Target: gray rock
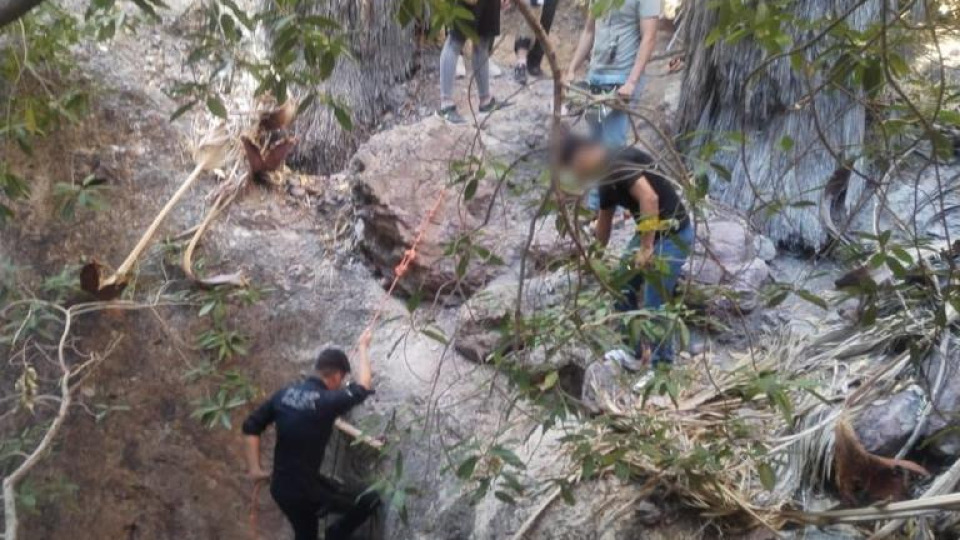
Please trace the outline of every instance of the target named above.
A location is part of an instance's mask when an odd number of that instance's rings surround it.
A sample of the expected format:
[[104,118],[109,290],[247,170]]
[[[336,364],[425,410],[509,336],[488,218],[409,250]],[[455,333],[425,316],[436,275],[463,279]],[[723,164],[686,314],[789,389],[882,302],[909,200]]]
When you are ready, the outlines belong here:
[[766,262],[769,262],[775,259],[777,255],[777,251],[775,243],[767,237],[762,235],[757,235],[754,239],[754,245],[756,257]]
[[926,401],[923,390],[918,385],[912,385],[904,390],[888,398],[871,403],[859,414],[854,424],[858,437],[868,451],[883,456],[893,456],[904,446],[917,426],[918,416]]
[[[492,182],[480,181],[475,197],[470,204],[458,203],[457,191],[447,189],[451,174],[447,160],[435,158],[466,152],[471,140],[464,131],[452,130],[440,121],[432,123],[404,126],[375,135],[358,151],[351,165],[354,201],[357,213],[364,224],[360,247],[373,265],[383,274],[392,278],[398,265],[422,229],[423,233],[415,259],[398,286],[410,294],[421,293],[431,296],[439,292],[460,291],[468,296],[488,282],[500,269],[491,265],[471,264],[464,275],[457,275],[457,257],[446,256],[446,247],[482,224],[489,201],[493,195]],[[429,224],[424,226],[424,218],[430,214],[442,192],[447,194]]]
[[[932,412],[927,420],[923,435],[928,439],[927,448],[943,457],[954,457],[960,455],[960,376],[960,360],[955,353],[944,358],[938,353],[934,353],[929,358],[925,374],[924,388],[930,388],[935,396],[935,403]],[[939,388],[934,388],[942,361],[947,361]]]
[[[932,395],[935,399],[932,410],[926,419],[917,444],[923,444],[924,450],[942,458],[951,458],[960,455],[960,376],[960,358],[948,356],[945,360],[940,354],[934,353],[928,359],[918,382],[887,399],[875,402],[863,410],[855,421],[855,428],[866,449],[879,455],[892,456],[900,450],[910,437],[921,419],[923,410]],[[938,388],[936,384],[941,361],[947,361]]]
[[[516,310],[519,285],[516,276],[508,275],[494,281],[470,298],[458,311],[458,323],[454,346],[459,353],[469,360],[480,363],[485,361],[495,352],[508,353],[513,347],[505,339],[505,331]],[[521,309],[523,313],[529,313],[556,305],[565,299],[573,278],[564,271],[558,271],[551,274],[527,279],[524,283],[524,292]],[[523,355],[536,357],[537,351]]]
[[699,228],[694,251],[684,270],[687,281],[698,294],[690,295],[691,303],[716,311],[752,311],[756,307],[758,292],[770,279],[770,269],[763,258],[775,256],[775,248],[770,254],[771,246],[769,240],[763,241],[751,232],[745,221],[730,213],[722,213],[708,218],[706,225]]
[[595,414],[606,412],[619,412],[631,408],[636,399],[631,389],[631,374],[624,369],[619,363],[613,360],[599,360],[591,364],[586,368],[581,399],[585,407]]

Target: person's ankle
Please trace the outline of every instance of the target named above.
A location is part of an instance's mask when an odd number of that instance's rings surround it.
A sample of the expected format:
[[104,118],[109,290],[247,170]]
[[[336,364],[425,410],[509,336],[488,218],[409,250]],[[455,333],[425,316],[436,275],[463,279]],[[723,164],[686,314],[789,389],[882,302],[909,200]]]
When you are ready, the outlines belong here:
[[492,95],[484,98],[480,98],[479,101],[479,106],[482,107],[489,105],[493,100],[493,96]]
[[440,106],[440,110],[445,110],[455,106],[455,103],[452,101],[441,101]]

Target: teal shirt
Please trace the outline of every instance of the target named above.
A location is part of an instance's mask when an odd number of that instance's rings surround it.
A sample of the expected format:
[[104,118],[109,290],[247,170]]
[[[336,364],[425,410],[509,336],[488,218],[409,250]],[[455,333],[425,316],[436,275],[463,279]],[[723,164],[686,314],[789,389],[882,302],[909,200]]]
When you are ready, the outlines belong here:
[[623,4],[619,7],[612,9],[600,19],[596,20],[594,41],[589,68],[588,78],[606,83],[617,84],[625,82],[635,62],[642,38],[641,21],[647,18],[658,18],[661,14],[661,0],[623,0]]

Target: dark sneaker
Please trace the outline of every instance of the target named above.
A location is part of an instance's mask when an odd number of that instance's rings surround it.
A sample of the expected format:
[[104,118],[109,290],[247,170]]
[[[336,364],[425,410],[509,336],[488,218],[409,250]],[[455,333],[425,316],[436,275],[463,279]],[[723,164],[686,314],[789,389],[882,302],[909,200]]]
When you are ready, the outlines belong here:
[[526,66],[523,62],[514,66],[513,73],[513,77],[514,81],[521,85],[526,85],[527,81],[527,73]]
[[527,73],[532,77],[538,78],[543,76],[542,68],[538,65],[527,65]]
[[497,98],[491,98],[487,104],[478,107],[478,111],[481,113],[488,113],[509,107],[512,103],[508,101],[500,102],[495,99]]
[[436,114],[450,124],[457,125],[461,125],[466,123],[466,121],[458,112],[455,105],[438,109]]

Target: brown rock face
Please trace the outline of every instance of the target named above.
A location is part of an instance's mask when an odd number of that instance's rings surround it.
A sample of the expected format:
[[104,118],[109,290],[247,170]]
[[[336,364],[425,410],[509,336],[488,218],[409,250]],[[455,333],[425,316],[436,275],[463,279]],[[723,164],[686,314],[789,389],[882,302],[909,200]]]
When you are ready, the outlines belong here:
[[[492,278],[494,268],[481,263],[483,259],[464,238],[482,225],[492,195],[492,181],[477,181],[476,192],[469,201],[463,201],[467,182],[457,181],[462,175],[456,163],[466,164],[471,160],[473,136],[469,130],[450,127],[438,121],[429,121],[413,126],[408,126],[376,135],[354,157],[352,181],[357,212],[362,224],[360,235],[361,247],[372,264],[387,278],[395,278],[397,266],[419,236],[415,258],[397,288],[409,294],[422,293],[426,299],[442,292],[444,297],[461,298],[469,296]],[[458,261],[468,253],[472,262],[458,270]]]

